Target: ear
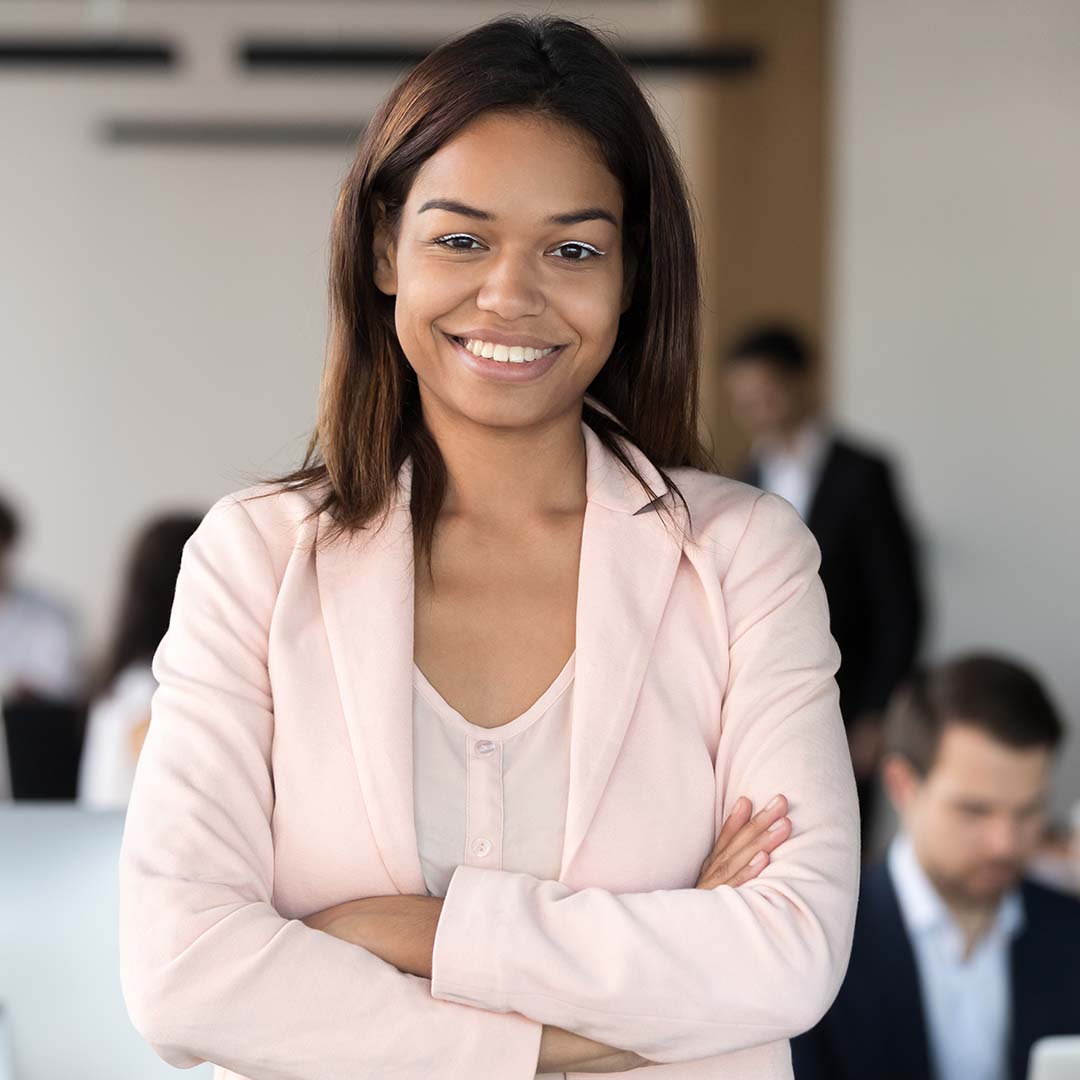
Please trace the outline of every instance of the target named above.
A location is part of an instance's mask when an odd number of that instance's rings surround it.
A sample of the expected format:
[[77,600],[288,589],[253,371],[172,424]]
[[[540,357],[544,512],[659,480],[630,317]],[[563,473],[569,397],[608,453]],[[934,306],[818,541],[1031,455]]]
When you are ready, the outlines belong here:
[[637,266],[637,259],[634,250],[630,245],[624,248],[623,273],[623,283],[621,299],[620,314],[625,313],[630,305],[636,280]]
[[393,232],[388,223],[384,205],[381,200],[376,200],[373,248],[374,264],[374,280],[377,288],[386,295],[396,295],[398,286],[396,264],[396,242]]
[[923,782],[921,778],[906,758],[894,753],[886,756],[882,762],[880,774],[883,787],[896,812],[902,819],[913,803]]

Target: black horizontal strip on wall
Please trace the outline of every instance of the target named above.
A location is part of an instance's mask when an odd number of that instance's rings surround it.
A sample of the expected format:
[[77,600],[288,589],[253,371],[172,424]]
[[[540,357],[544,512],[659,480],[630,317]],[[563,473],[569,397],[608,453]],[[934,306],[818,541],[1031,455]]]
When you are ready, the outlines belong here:
[[183,117],[179,118],[107,118],[102,127],[102,137],[106,143],[119,146],[158,146],[231,148],[325,148],[342,149],[355,142],[366,126],[366,121],[332,120],[264,120],[260,119]]
[[34,37],[1,35],[0,40],[0,67],[41,67],[53,69],[64,68],[123,69],[172,68],[177,62],[177,50],[170,42],[158,39],[83,37]]
[[[360,72],[383,67],[397,68],[418,63],[427,56],[438,43],[421,44],[396,42],[376,43],[337,39],[330,41],[272,39],[251,39],[241,43],[237,51],[239,63],[248,70],[281,72],[314,73]],[[627,48],[620,53],[632,68],[653,71],[674,71],[698,74],[732,76],[748,74],[762,63],[762,52],[753,46],[733,44],[703,48]]]

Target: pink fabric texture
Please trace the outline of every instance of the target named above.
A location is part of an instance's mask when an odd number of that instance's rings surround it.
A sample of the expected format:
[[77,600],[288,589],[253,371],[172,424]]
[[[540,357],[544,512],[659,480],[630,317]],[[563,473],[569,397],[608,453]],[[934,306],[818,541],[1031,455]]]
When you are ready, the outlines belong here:
[[[408,462],[384,528],[315,550],[322,517],[308,519],[310,496],[258,487],[226,496],[213,507],[185,549],[170,626],[154,660],[152,719],[129,804],[120,862],[121,979],[132,1022],[164,1060],[181,1068],[212,1060],[218,1075],[264,1080],[435,1080],[532,1080],[543,1024],[554,1024],[640,1054],[659,1064],[633,1073],[665,1080],[791,1080],[789,1038],[815,1024],[837,994],[850,953],[859,873],[858,809],[834,677],[841,658],[830,633],[816,543],[788,502],[741,483],[689,469],[670,470],[692,511],[693,536],[685,537],[658,511],[637,512],[652,499],[585,424],[588,500],[582,541],[566,831],[558,881],[465,865],[454,872],[439,923],[431,981],[403,974],[366,951],[304,926],[300,918],[360,896],[426,892],[417,850],[412,769],[413,585]],[[692,888],[721,823],[741,794],[760,808],[778,791],[788,796],[793,832],[758,879],[740,887]],[[642,454],[626,448],[657,496],[667,488]]]

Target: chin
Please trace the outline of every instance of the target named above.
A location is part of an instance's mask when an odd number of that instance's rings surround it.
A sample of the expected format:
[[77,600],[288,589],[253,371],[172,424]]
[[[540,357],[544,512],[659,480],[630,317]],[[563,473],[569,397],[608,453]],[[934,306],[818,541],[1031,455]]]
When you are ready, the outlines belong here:
[[987,903],[996,901],[1017,884],[1019,880],[1019,874],[1012,872],[1004,874],[985,872],[978,872],[970,878],[964,887],[963,891],[974,900],[980,903]]

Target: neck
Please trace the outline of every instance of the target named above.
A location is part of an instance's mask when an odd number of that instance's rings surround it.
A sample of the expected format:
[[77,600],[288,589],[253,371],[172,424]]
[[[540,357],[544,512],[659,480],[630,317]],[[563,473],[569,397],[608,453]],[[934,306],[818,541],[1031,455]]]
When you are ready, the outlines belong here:
[[770,433],[766,441],[767,445],[780,452],[790,452],[794,450],[797,442],[809,418],[805,416],[800,416],[784,426],[776,429]]
[[436,408],[424,408],[424,418],[440,450],[448,471],[448,488],[441,514],[513,523],[553,513],[583,512],[586,500],[586,451],[581,429],[581,407],[538,426],[494,428],[449,415]]
[[963,934],[965,943],[965,960],[969,957],[980,940],[986,935],[994,920],[1000,900],[1000,898],[989,905],[976,905],[960,903],[953,901],[945,901],[953,918]]

